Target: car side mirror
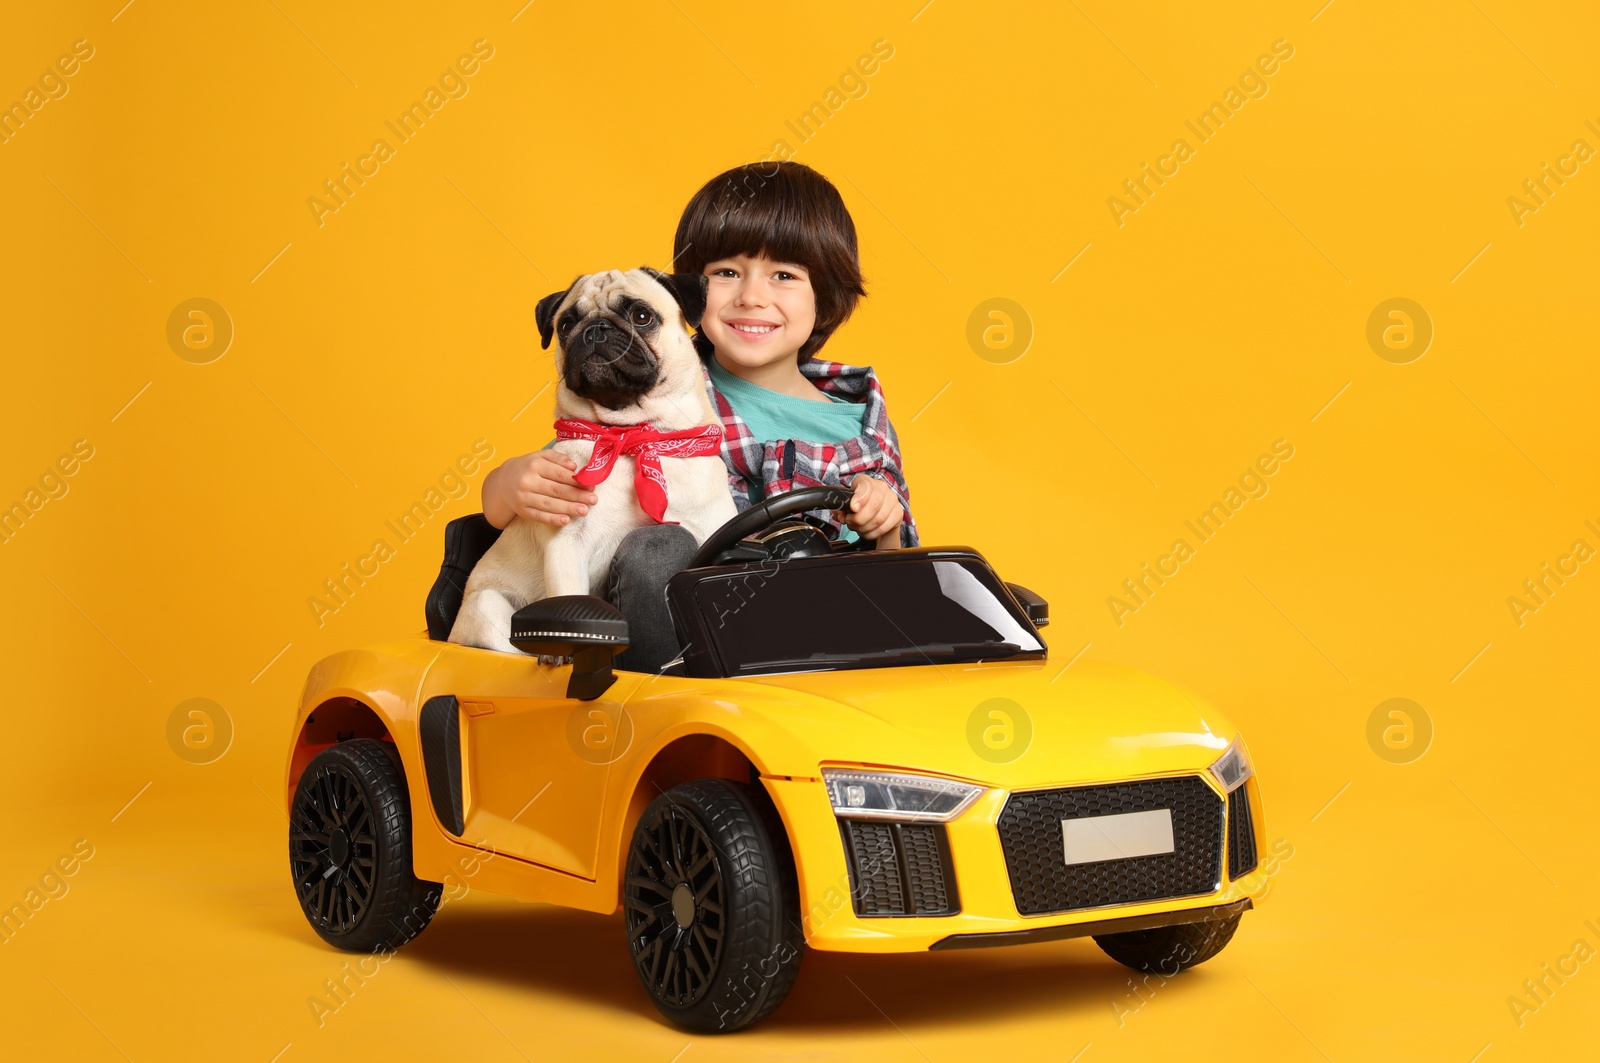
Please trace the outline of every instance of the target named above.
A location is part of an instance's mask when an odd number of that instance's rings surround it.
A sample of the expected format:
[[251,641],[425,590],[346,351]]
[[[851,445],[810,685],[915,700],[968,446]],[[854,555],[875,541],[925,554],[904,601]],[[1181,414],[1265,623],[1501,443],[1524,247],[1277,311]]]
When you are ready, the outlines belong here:
[[1006,586],[1036,628],[1043,628],[1049,624],[1048,607],[1046,600],[1038,594],[1018,584],[1007,582]]
[[628,622],[617,609],[601,598],[590,595],[570,595],[543,599],[529,604],[516,612],[511,619],[510,641],[517,649],[529,654],[543,654],[573,657],[573,669],[567,689],[567,697],[582,700],[592,700],[601,696],[615,681],[611,659],[629,645]]

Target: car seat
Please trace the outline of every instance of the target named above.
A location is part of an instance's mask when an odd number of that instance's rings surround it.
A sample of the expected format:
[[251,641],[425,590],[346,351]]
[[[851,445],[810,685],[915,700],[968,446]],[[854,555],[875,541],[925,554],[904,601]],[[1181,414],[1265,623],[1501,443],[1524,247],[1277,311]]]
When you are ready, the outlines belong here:
[[444,536],[444,555],[439,574],[429,592],[424,606],[429,638],[438,641],[447,640],[463,601],[465,586],[473,568],[500,536],[501,530],[493,527],[481,512],[450,521],[446,526]]

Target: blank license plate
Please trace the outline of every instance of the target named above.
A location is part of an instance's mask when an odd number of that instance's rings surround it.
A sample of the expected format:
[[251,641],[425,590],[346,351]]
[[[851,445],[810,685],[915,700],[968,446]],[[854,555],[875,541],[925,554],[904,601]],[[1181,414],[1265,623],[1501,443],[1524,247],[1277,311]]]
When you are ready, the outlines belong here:
[[1175,848],[1170,809],[1159,809],[1131,813],[1062,820],[1066,864],[1073,865],[1172,853]]

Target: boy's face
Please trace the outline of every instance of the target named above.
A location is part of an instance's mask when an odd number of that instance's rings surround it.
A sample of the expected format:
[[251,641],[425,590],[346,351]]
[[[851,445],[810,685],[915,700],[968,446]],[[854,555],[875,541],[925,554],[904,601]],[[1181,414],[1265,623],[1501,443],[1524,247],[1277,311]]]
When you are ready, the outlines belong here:
[[815,325],[815,296],[805,267],[743,254],[710,262],[703,269],[708,279],[706,307],[699,330],[712,342],[720,361],[748,368],[760,368],[786,359],[793,361]]

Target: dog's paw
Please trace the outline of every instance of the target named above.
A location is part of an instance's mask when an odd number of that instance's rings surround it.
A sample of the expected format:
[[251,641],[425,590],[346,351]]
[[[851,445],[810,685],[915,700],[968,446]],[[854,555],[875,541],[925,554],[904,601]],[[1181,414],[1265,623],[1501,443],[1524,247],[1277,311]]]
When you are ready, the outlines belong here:
[[544,654],[538,655],[538,661],[541,666],[548,667],[556,667],[570,664],[573,662],[573,658],[569,656],[565,656]]

